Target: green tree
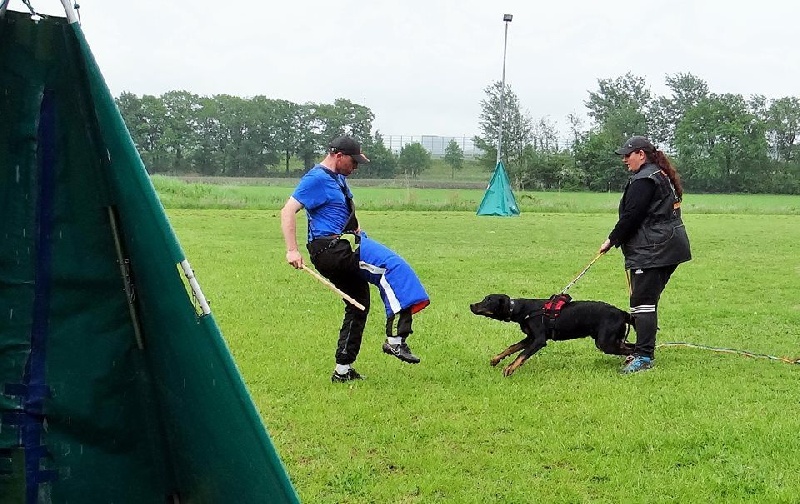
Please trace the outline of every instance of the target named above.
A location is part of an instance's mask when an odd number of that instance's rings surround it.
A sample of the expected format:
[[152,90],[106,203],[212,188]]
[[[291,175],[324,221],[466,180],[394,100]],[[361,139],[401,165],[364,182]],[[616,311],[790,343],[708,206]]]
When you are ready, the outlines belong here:
[[629,176],[619,158],[614,153],[621,143],[619,132],[610,128],[598,127],[581,136],[579,140],[573,144],[572,152],[575,160],[575,174],[583,174],[586,186],[589,190],[614,192],[622,189]]
[[184,173],[190,171],[191,167],[190,157],[197,144],[197,139],[195,135],[197,122],[196,113],[201,106],[199,96],[184,90],[174,90],[162,94],[160,98],[165,111],[163,135],[161,139],[161,147],[168,157],[169,161],[168,170],[177,173]]
[[583,173],[577,169],[574,159],[569,151],[549,150],[539,150],[529,144],[519,162],[523,169],[515,170],[512,175],[516,186],[524,190],[534,189],[539,190],[575,190],[583,188],[584,178]]
[[389,179],[395,176],[397,168],[397,157],[385,145],[382,134],[376,131],[374,137],[370,137],[362,143],[362,149],[370,159],[370,163],[359,167],[353,176],[360,178],[372,178]]
[[589,115],[593,120],[593,127],[573,145],[573,151],[577,173],[585,173],[587,186],[592,190],[609,191],[616,191],[622,188],[628,177],[618,157],[612,153],[629,137],[635,135],[649,135],[648,115],[652,107],[652,95],[643,78],[628,74],[614,79],[598,79],[598,90],[589,93],[589,99],[585,102]]
[[308,169],[314,166],[318,156],[326,150],[329,139],[324,139],[324,132],[325,124],[319,113],[320,108],[325,107],[312,102],[308,102],[300,106],[298,113],[298,134],[295,154],[302,160],[304,169]]
[[326,150],[328,141],[338,135],[349,134],[363,142],[371,140],[371,132],[374,115],[369,108],[344,99],[338,99],[332,104],[307,103],[300,105],[284,100],[273,100],[261,95],[249,99],[223,94],[203,98],[185,91],[170,91],[158,97],[145,95],[141,99],[130,93],[122,93],[116,102],[147,168],[151,173],[162,172],[182,173],[192,170],[203,174],[237,176],[264,174],[268,167],[276,166],[283,159],[288,174],[291,155],[299,156],[306,168],[312,167],[320,154]]
[[451,168],[451,178],[454,178],[455,172],[456,170],[460,170],[463,166],[464,162],[464,152],[455,140],[456,139],[451,139],[445,150],[444,160]]
[[272,100],[271,105],[274,124],[274,138],[276,146],[281,152],[285,162],[285,172],[289,174],[289,164],[291,157],[298,149],[299,142],[301,135],[300,126],[301,116],[300,112],[301,106],[290,101],[284,100]]
[[694,107],[709,95],[709,90],[706,82],[690,73],[679,73],[671,76],[666,76],[665,81],[671,92],[671,97],[659,97],[653,100],[650,117],[650,128],[651,140],[666,150],[673,150],[675,129],[682,120],[688,110]]
[[303,160],[304,167],[309,168],[315,163],[318,156],[327,150],[328,142],[335,137],[346,134],[354,137],[363,144],[371,138],[372,122],[375,116],[369,108],[343,99],[338,99],[332,104],[326,104],[306,103],[298,109],[298,134],[296,155]]
[[161,98],[150,95],[144,95],[139,99],[135,94],[124,92],[116,101],[117,105],[146,168],[149,173],[156,173],[169,171],[170,167],[164,137],[167,126],[166,121],[167,111]]
[[335,100],[333,104],[322,104],[317,107],[317,116],[321,123],[322,127],[321,133],[326,142],[340,135],[350,135],[362,142],[371,137],[372,123],[374,115],[369,108],[352,102],[346,99],[340,98]]
[[200,107],[197,111],[197,122],[196,126],[197,146],[192,154],[191,159],[194,170],[203,175],[218,175],[223,162],[221,138],[221,124],[219,118],[219,104],[215,98],[203,97],[199,101]]
[[755,116],[742,96],[737,94],[712,94],[688,110],[676,129],[675,143],[682,168],[682,175],[692,189],[715,192],[756,192],[762,189],[765,180],[760,171],[767,163],[766,153],[767,149],[765,124]]
[[800,100],[796,97],[784,97],[770,102],[767,114],[766,121],[767,133],[775,158],[781,162],[796,162],[800,161],[800,123]]
[[528,189],[532,188],[545,190],[579,186],[581,182],[580,178],[576,179],[577,171],[571,155],[568,151],[562,151],[559,141],[559,133],[554,124],[548,118],[542,118],[533,125],[531,137],[533,142],[525,148],[521,157],[509,172],[509,176],[514,180],[517,186],[523,189]]
[[589,99],[584,103],[588,109],[588,114],[594,121],[596,125],[609,125],[619,130],[620,135],[627,138],[635,134],[648,134],[645,120],[652,104],[652,95],[643,78],[628,73],[623,76],[612,79],[598,79],[598,91],[589,91]]
[[419,174],[429,168],[432,162],[430,153],[418,142],[408,144],[402,147],[398,159],[398,165],[401,170],[409,176],[413,178],[417,178]]
[[347,99],[339,98],[334,101],[334,112],[344,126],[342,133],[350,135],[357,139],[362,143],[371,137],[372,125],[375,115],[368,107],[354,103]]
[[501,117],[501,93],[504,85],[499,80],[484,88],[486,98],[480,101],[481,111],[479,119],[479,128],[482,135],[474,137],[475,145],[485,153],[480,160],[488,167],[494,168],[497,154],[497,142],[502,121],[502,157],[506,166],[513,165],[521,156],[526,146],[530,143],[532,124],[530,116],[521,109],[518,97],[507,83],[503,94],[503,108]]
[[239,97],[225,94],[214,95],[217,104],[218,118],[220,125],[220,143],[222,158],[222,162],[217,173],[224,176],[242,176],[244,171],[242,164],[243,153],[242,148],[247,132],[246,120],[244,110],[245,106],[244,99]]

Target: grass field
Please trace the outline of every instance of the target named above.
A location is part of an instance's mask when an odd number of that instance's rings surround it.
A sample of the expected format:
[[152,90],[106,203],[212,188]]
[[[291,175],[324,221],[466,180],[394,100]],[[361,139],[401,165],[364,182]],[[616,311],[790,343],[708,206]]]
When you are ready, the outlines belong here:
[[[231,179],[217,179],[218,183],[187,183],[175,178],[156,176],[153,181],[163,204],[169,208],[277,210],[281,208],[298,181],[290,179],[274,179],[258,184],[242,185]],[[475,212],[483,198],[485,189],[456,189],[397,187],[371,187],[372,181],[349,181],[354,189],[358,210],[403,210],[456,211]],[[800,198],[792,195],[751,195],[687,194],[684,200],[684,209],[686,213],[739,214],[775,214],[800,215]],[[516,201],[523,212],[547,213],[616,213],[620,193],[560,192],[539,192],[521,191],[515,193]]]
[[[402,203],[410,191],[366,189],[357,190],[362,228],[403,255],[413,265],[431,295],[432,305],[415,317],[415,332],[409,342],[423,363],[409,366],[381,353],[384,313],[376,292],[357,368],[368,380],[350,385],[329,383],[342,302],[309,275],[286,266],[277,210],[292,190],[287,186],[268,196],[254,189],[252,199],[234,210],[169,208],[168,215],[211,303],[212,309],[279,453],[302,500],[311,503],[509,503],[796,502],[800,493],[800,419],[800,366],[691,348],[660,348],[654,370],[631,376],[619,376],[620,358],[600,354],[589,340],[551,343],[509,378],[487,364],[489,357],[520,338],[519,327],[471,315],[467,305],[494,291],[521,297],[546,297],[562,289],[592,258],[615,221],[616,194],[531,194],[531,200],[519,196],[524,213],[517,218],[475,217],[476,195],[459,193],[470,205],[463,211],[397,211],[379,208],[382,198]],[[800,218],[796,198],[757,196],[688,196],[685,216],[695,259],[679,268],[661,300],[659,342],[683,341],[781,356],[800,356],[800,298]],[[599,299],[627,308],[627,289],[619,251],[604,256],[570,292],[575,299]],[[452,198],[451,192],[441,191],[430,196],[431,209]],[[160,194],[170,207],[180,206],[161,187]],[[274,196],[271,208],[261,203]]]

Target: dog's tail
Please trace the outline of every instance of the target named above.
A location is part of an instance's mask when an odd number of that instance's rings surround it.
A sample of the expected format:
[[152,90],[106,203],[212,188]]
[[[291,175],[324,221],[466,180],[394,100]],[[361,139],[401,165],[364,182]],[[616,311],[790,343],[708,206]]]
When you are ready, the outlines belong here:
[[622,311],[625,315],[625,322],[627,326],[627,327],[625,335],[626,340],[630,333],[632,327],[633,328],[635,329],[635,317],[631,313]]

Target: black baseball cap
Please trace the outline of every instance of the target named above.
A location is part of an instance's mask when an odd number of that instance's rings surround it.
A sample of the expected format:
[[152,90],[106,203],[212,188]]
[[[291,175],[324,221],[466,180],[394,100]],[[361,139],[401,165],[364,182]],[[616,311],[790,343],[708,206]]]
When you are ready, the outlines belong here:
[[356,140],[349,136],[341,136],[332,140],[329,145],[329,148],[332,153],[340,152],[351,157],[359,164],[366,164],[370,162],[368,158],[361,152],[361,146]]
[[641,150],[649,152],[653,152],[656,150],[653,144],[644,136],[634,136],[625,141],[620,148],[615,151],[615,154],[624,156],[636,151]]

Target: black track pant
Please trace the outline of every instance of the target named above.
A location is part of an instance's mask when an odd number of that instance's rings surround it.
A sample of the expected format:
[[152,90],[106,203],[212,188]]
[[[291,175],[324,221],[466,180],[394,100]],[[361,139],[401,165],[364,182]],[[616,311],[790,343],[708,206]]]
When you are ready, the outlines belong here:
[[389,337],[397,336],[402,337],[404,341],[408,335],[412,333],[412,316],[410,307],[402,310],[395,315],[387,317],[386,330],[387,339]]
[[634,318],[634,325],[637,335],[635,347],[635,354],[647,357],[653,358],[656,342],[656,335],[658,328],[657,306],[661,295],[677,265],[645,269],[634,268],[629,271],[630,284],[631,290],[630,301],[631,313]]
[[356,359],[360,350],[364,330],[370,306],[369,283],[362,279],[359,273],[359,255],[357,250],[353,251],[349,241],[342,239],[315,239],[307,245],[311,260],[317,270],[341,290],[362,304],[367,309],[363,311],[344,300],[345,310],[335,355],[336,364],[352,364]]

